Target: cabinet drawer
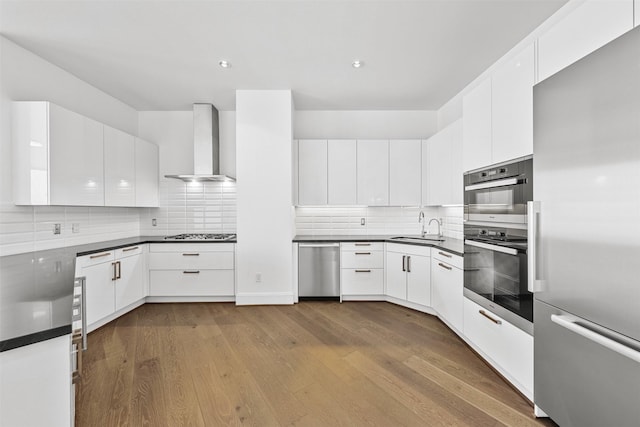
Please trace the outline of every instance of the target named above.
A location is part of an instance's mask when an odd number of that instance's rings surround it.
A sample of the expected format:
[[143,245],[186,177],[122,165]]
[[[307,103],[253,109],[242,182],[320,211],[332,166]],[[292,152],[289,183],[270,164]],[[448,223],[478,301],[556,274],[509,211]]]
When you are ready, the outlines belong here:
[[463,257],[456,255],[438,248],[431,248],[431,254],[433,258],[443,262],[448,265],[455,267],[459,269],[463,269]]
[[117,259],[135,255],[141,254],[143,251],[143,246],[145,245],[133,245],[135,246],[131,246],[123,248],[117,249],[115,251],[115,255]]
[[150,296],[232,296],[235,294],[234,287],[234,270],[186,270],[158,270],[150,272]]
[[77,263],[80,268],[88,267],[106,262],[112,262],[115,258],[115,251],[105,251],[97,253],[83,256],[77,259]]
[[386,245],[386,250],[389,252],[393,252],[411,255],[430,257],[432,248],[429,246],[422,246],[406,244],[388,243]]
[[[533,337],[483,307],[464,297],[464,335],[529,392],[533,391]],[[482,311],[499,323],[495,323],[480,313]]]
[[341,269],[341,293],[344,295],[384,295],[384,269]]
[[348,251],[341,251],[341,268],[384,268],[384,251],[373,251],[366,249],[362,249],[354,252]]
[[174,252],[178,253],[189,252],[233,252],[235,243],[152,243],[150,246],[150,252]]
[[149,270],[168,270],[195,269],[212,270],[227,269],[234,270],[234,252],[196,252],[186,251],[181,253],[161,252],[149,253]]
[[368,242],[362,241],[364,242],[345,242],[341,243],[341,249],[344,251],[359,251],[365,249],[368,251],[382,251],[384,248],[384,242]]

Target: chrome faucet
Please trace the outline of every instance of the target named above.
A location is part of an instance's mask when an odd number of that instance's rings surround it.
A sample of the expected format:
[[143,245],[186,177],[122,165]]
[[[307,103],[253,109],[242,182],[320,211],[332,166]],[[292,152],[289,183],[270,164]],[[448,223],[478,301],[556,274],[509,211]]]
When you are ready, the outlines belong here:
[[[442,237],[441,229],[441,225],[442,225],[440,220],[435,218],[433,218],[429,220],[429,227],[433,221],[437,221],[436,222],[438,225],[438,231],[437,235],[438,237]],[[423,232],[423,238],[424,236],[424,230]]]
[[418,218],[418,222],[422,224],[421,233],[421,237],[424,237],[426,233],[425,228],[425,222],[424,217],[425,219],[424,212],[420,210]]

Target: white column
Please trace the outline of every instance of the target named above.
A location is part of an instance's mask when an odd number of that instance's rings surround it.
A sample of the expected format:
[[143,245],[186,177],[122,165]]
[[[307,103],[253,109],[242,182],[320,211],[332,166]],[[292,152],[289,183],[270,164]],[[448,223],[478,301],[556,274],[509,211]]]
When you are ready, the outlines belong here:
[[236,301],[238,305],[263,304],[293,304],[292,256],[293,220],[292,197],[292,168],[293,104],[291,90],[238,90],[236,94],[236,167],[237,189],[237,229],[238,239],[237,248]]

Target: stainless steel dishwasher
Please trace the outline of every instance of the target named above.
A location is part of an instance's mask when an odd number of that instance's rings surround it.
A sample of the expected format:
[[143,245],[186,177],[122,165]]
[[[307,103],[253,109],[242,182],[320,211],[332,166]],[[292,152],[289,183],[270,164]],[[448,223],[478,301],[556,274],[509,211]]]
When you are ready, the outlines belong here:
[[339,243],[299,243],[298,248],[299,248],[298,271],[299,299],[339,299],[340,295],[340,247]]

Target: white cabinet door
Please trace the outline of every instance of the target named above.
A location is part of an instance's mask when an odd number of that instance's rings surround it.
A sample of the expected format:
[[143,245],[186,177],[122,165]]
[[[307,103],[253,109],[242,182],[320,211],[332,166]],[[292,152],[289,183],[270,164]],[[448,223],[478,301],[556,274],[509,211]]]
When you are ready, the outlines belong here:
[[295,207],[299,205],[298,195],[299,189],[299,159],[298,140],[292,140],[292,169],[293,173],[292,180],[292,203]]
[[105,179],[105,206],[135,206],[135,142],[133,136],[111,127],[104,125],[104,157]]
[[391,140],[389,143],[389,204],[392,206],[416,206],[420,205],[421,199],[421,140]]
[[535,66],[534,61],[534,45],[530,44],[520,53],[497,69],[492,77],[492,163],[497,163],[532,154],[533,150],[533,91]]
[[328,205],[353,205],[357,204],[357,178],[356,173],[357,145],[355,140],[328,140]]
[[427,198],[424,204],[430,206],[448,204],[451,191],[451,158],[450,131],[446,128],[429,138],[426,142],[428,153],[428,165],[427,170],[428,176],[426,184],[428,185]]
[[492,163],[491,154],[492,147],[491,112],[491,90],[492,83],[490,78],[488,78],[463,97],[463,164],[464,172],[486,166]]
[[413,255],[408,255],[407,264],[407,301],[427,306],[431,306],[431,265],[430,258],[428,257]]
[[432,294],[431,302],[433,307],[440,316],[461,333],[463,329],[463,275],[462,270],[442,260],[432,258],[432,267],[431,271],[432,277]]
[[299,162],[298,166],[299,170],[299,180],[298,184],[299,192],[298,202],[300,206],[309,205],[327,205],[327,140],[299,140],[298,149]]
[[144,267],[142,257],[140,254],[118,259],[118,279],[115,285],[115,310],[119,310],[137,301],[141,300],[144,296]]
[[451,168],[450,172],[451,176],[451,196],[449,204],[463,204],[464,187],[463,180],[463,120],[460,119],[450,125],[451,129],[450,141],[451,147]]
[[634,27],[640,25],[640,0],[635,0],[634,3]]
[[372,206],[389,206],[389,140],[357,140],[357,194],[358,204]]
[[538,58],[539,82],[545,79],[616,38],[632,28],[634,8],[633,0],[587,0],[549,30],[538,39]]
[[49,104],[50,172],[50,205],[104,206],[103,155],[103,124],[62,108],[53,104]]
[[158,207],[159,178],[159,153],[158,146],[139,138],[135,138],[135,206],[140,207]]
[[82,269],[82,275],[86,277],[86,306],[87,324],[90,325],[98,321],[115,312],[115,291],[116,269],[115,263],[112,258],[107,261],[102,263],[89,266]]
[[405,266],[406,256],[400,253],[392,252],[387,252],[386,257],[385,278],[386,276],[386,294],[390,296],[404,300],[407,300],[407,275]]

